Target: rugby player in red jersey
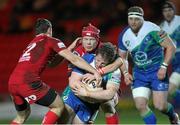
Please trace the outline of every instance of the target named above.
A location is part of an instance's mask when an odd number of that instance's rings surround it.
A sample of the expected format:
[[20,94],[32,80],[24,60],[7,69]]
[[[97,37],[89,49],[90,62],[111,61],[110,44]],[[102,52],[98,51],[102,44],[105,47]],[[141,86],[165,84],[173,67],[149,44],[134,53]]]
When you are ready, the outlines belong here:
[[9,82],[9,91],[17,111],[17,115],[11,124],[23,124],[28,117],[30,113],[30,104],[35,103],[44,106],[48,107],[50,109],[44,117],[42,124],[55,124],[57,120],[61,114],[64,108],[64,104],[59,95],[52,89],[40,79],[40,75],[44,70],[47,65],[48,61],[57,53],[72,63],[72,64],[77,66],[94,74],[97,80],[101,82],[101,77],[98,72],[81,58],[71,53],[65,46],[63,42],[56,38],[52,37],[52,27],[51,22],[46,19],[38,19],[35,26],[36,36],[29,44],[21,56],[16,67],[10,77]]

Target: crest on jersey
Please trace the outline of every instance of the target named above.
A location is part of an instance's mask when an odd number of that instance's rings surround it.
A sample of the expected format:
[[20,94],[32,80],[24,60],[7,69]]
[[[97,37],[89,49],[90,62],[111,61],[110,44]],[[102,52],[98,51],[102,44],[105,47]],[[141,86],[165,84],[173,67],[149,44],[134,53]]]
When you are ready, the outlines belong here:
[[125,42],[126,46],[129,47],[130,47],[130,41],[128,40],[126,41]]

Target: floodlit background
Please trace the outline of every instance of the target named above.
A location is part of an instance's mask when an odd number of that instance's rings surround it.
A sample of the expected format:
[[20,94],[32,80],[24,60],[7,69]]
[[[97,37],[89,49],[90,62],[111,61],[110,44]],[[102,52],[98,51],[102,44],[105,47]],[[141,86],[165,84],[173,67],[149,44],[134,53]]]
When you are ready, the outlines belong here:
[[[102,41],[109,41],[115,44],[117,44],[118,35],[127,24],[127,9],[132,6],[136,5],[140,6],[144,9],[145,13],[145,20],[149,20],[159,25],[162,20],[161,9],[161,5],[165,0],[0,0],[0,59],[1,57],[0,66],[0,123],[8,124],[13,117],[14,117],[16,113],[13,104],[10,99],[7,88],[8,83],[8,79],[12,71],[16,64],[19,57],[23,50],[34,36],[34,31],[33,27],[35,22],[37,18],[46,18],[52,21],[53,27],[53,35],[58,38],[62,40],[67,46],[77,37],[81,35],[81,29],[89,23],[91,23],[97,27],[101,30],[101,37]],[[134,123],[138,124],[143,123],[137,111],[135,110],[133,100],[132,102],[130,87],[125,86],[123,81],[121,85],[122,92],[122,96],[120,99],[119,105],[117,107],[121,119],[121,123],[126,124],[130,124]],[[67,77],[66,73],[67,69],[67,62],[64,63],[56,68],[48,69],[43,73],[42,79],[52,87],[61,93],[67,84]],[[29,119],[27,123],[40,123],[41,120],[44,114],[47,110],[46,108],[34,105],[32,107],[32,114]],[[159,121],[157,122],[163,124],[168,123],[166,118],[161,114],[157,113]],[[177,13],[180,15],[180,0],[170,0],[175,4]],[[101,112],[96,123],[105,123],[104,118]]]

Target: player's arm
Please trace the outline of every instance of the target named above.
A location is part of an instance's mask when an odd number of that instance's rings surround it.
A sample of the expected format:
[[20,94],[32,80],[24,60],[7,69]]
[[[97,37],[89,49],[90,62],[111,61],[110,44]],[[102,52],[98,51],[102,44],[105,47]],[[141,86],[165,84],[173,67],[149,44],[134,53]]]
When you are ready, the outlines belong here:
[[100,102],[106,101],[112,99],[117,91],[118,91],[119,87],[119,84],[115,84],[111,81],[108,81],[106,87],[106,89],[98,89],[91,91],[87,89],[86,88],[85,86],[81,86],[78,88],[76,88],[72,91],[76,94],[75,95],[83,97],[92,98],[90,99],[98,100]]
[[115,94],[118,90],[119,89],[119,85],[116,84],[111,81],[108,81],[107,86],[106,84],[106,89],[101,90],[97,91],[87,91],[87,95],[86,96],[91,98],[94,99],[102,101],[107,101],[113,98]]
[[72,52],[78,45],[79,44],[81,43],[82,37],[80,37],[76,38],[73,42],[72,44],[71,42],[71,45],[68,46],[70,47],[66,48]]
[[176,48],[173,42],[169,36],[164,32],[163,31],[159,31],[158,34],[160,38],[160,44],[165,50],[164,60],[162,64],[161,65],[160,69],[159,69],[157,74],[158,78],[158,79],[163,80],[165,78],[167,70],[168,64],[169,64],[171,60],[173,55],[174,55]]
[[99,73],[98,73],[96,69],[95,69],[91,66],[84,60],[80,57],[75,55],[67,49],[64,49],[60,51],[59,54],[60,55],[69,61],[74,65],[91,73],[93,73],[96,78],[97,81],[100,82],[102,78],[101,77]]
[[164,59],[164,63],[168,65],[171,61],[172,57],[175,53],[176,49],[176,47],[171,38],[167,35],[163,40],[164,41],[159,44],[164,48],[165,48],[165,54]]
[[48,61],[47,66],[52,68],[53,67],[57,66],[58,65],[62,62],[63,62],[64,58],[63,58],[58,54],[57,54],[51,59],[53,60]]
[[107,73],[115,71],[117,69],[122,65],[123,65],[123,61],[119,56],[114,62],[100,69],[99,70],[100,73],[103,74],[107,74]]
[[128,72],[128,59],[127,61],[128,56],[128,52],[127,51],[123,51],[119,49],[119,55],[122,59],[123,60],[123,64],[120,68],[122,73],[123,73],[124,77],[124,80],[126,84],[127,85],[131,84],[133,79],[132,75]]

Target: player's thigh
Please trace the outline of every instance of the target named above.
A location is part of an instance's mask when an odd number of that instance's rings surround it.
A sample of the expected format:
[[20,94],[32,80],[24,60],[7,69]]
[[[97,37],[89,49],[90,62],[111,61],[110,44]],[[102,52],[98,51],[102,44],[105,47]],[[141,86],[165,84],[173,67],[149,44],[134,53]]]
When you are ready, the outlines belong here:
[[137,109],[143,109],[147,107],[148,102],[151,92],[151,90],[149,88],[145,87],[137,87],[136,89],[135,87],[132,91],[134,101]]
[[149,88],[145,87],[142,86],[142,87],[133,88],[132,90],[132,94],[135,101],[136,98],[145,98],[145,99],[149,100],[151,92],[151,90]]

